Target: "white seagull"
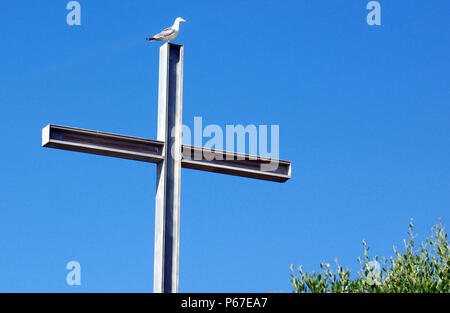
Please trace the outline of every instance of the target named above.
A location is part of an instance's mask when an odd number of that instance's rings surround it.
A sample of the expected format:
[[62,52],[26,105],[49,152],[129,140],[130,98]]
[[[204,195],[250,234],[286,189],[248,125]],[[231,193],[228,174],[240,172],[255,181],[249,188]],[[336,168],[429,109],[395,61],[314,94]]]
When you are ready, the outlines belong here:
[[167,41],[169,42],[178,36],[179,30],[180,22],[185,22],[187,21],[180,17],[177,17],[173,25],[170,27],[165,29],[151,38],[146,38],[146,40],[151,41]]

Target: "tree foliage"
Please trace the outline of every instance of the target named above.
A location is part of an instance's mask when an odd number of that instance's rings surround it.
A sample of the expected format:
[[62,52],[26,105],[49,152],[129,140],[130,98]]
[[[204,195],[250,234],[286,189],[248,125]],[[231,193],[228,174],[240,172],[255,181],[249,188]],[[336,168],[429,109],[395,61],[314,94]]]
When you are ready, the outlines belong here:
[[385,258],[380,259],[376,257],[371,261],[368,254],[369,248],[364,240],[363,242],[364,257],[359,257],[360,269],[355,278],[351,280],[349,267],[343,268],[336,259],[337,270],[333,271],[328,263],[321,263],[319,272],[314,271],[309,274],[300,266],[297,273],[291,265],[291,281],[294,292],[303,293],[309,292],[314,293],[323,293],[327,292],[340,293],[450,293],[450,255],[449,244],[445,230],[441,222],[433,227],[431,236],[421,243],[420,247],[416,247],[415,240],[417,236],[414,232],[414,226],[411,219],[408,233],[409,239],[404,241],[405,249],[403,255],[394,247],[395,257]]

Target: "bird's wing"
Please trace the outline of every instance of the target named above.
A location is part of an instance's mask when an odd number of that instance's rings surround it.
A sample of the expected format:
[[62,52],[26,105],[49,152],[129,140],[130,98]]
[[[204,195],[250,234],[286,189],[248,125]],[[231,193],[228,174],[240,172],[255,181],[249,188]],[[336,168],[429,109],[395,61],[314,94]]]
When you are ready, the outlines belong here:
[[176,30],[170,27],[168,28],[167,28],[163,30],[159,33],[154,36],[155,39],[160,38],[168,37],[168,36],[172,35],[175,31]]

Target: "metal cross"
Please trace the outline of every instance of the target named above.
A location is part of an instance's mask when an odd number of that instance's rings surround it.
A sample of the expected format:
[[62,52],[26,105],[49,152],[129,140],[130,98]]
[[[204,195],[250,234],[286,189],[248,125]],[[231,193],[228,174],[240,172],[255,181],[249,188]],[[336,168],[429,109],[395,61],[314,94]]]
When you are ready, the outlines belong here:
[[178,292],[179,273],[180,201],[181,173],[181,167],[278,182],[284,182],[291,178],[291,161],[275,160],[277,167],[270,170],[262,170],[263,166],[275,162],[271,159],[226,151],[214,150],[186,145],[182,145],[182,99],[183,77],[183,62],[184,46],[166,42],[160,49],[158,111],[158,123],[157,140],[153,140],[50,124],[42,129],[42,146],[47,147],[147,162],[157,163],[157,183],[155,213],[154,279],[154,292],[159,293]]

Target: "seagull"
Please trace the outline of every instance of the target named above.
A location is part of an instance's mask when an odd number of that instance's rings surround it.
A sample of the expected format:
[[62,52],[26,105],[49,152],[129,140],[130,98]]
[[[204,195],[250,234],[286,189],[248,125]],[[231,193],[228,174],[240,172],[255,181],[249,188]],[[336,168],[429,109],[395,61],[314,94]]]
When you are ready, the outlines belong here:
[[177,17],[173,25],[172,26],[161,31],[161,32],[150,38],[146,38],[146,40],[151,41],[167,41],[169,42],[175,38],[176,38],[179,32],[179,28],[180,22],[185,22],[187,21],[180,17]]

